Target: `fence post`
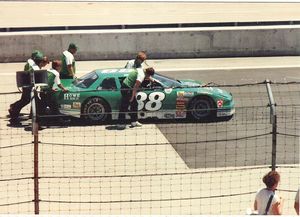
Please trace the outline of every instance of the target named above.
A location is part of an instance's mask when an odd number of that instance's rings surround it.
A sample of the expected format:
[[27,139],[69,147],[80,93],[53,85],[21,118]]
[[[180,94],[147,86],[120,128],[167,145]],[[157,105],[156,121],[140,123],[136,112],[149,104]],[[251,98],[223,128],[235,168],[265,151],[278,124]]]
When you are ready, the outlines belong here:
[[272,171],[275,171],[276,169],[276,154],[277,150],[276,152],[277,142],[277,116],[275,115],[273,116],[272,131]]
[[275,171],[276,169],[276,156],[277,138],[277,121],[276,108],[276,104],[274,100],[273,95],[271,88],[271,81],[269,80],[267,80],[265,81],[268,95],[269,100],[270,112],[270,122],[272,125],[272,160],[271,165],[272,171]]
[[31,94],[32,117],[32,132],[34,139],[34,210],[35,214],[39,214],[39,149],[38,145],[39,145],[38,133],[39,125],[38,127],[37,114],[37,109],[36,102],[37,92],[34,86],[33,86]]

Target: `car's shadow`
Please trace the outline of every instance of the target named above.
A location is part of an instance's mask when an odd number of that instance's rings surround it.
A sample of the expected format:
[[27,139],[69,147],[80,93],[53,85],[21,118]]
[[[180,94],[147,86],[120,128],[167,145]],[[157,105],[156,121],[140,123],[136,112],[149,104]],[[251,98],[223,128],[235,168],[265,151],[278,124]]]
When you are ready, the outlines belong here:
[[[93,123],[77,118],[66,116],[62,116],[60,119],[48,117],[46,117],[40,120],[40,125],[43,126],[66,126],[70,127],[75,126],[106,126],[106,129],[110,130],[114,130],[118,128],[114,127],[119,124],[118,120],[113,120],[107,121],[103,123]],[[178,123],[182,124],[187,123],[212,123],[228,121],[229,119],[227,118],[209,119],[198,121],[190,119],[166,119],[160,120],[156,118],[146,118],[148,119],[138,120],[142,123],[145,124],[174,124]],[[126,120],[125,124],[130,124],[130,120]]]
[[[105,126],[105,129],[110,130],[118,130],[117,126],[118,124],[118,120],[110,120],[103,123],[93,123],[69,116],[62,115],[60,116],[42,116],[37,118],[39,125],[39,130],[42,130],[46,128],[63,128],[81,126]],[[199,123],[212,123],[228,121],[231,118],[221,118],[209,119],[198,121],[200,120],[186,119],[166,119],[160,120],[156,118],[147,118],[139,121],[144,124],[175,124],[180,123],[178,124]],[[31,130],[32,123],[32,119],[30,118],[28,114],[22,114],[16,119],[11,119],[7,115],[8,121],[7,127],[18,128],[23,128],[27,131]],[[125,124],[130,124],[130,120],[126,120]]]

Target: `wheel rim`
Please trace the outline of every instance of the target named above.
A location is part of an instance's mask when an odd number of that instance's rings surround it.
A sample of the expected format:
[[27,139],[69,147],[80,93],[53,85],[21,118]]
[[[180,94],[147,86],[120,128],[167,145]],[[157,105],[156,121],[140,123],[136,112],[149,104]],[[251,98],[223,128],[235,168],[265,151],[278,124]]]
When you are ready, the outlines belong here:
[[99,103],[94,103],[92,104],[88,107],[87,112],[89,119],[95,121],[99,121],[105,119],[106,116],[105,109],[104,105],[103,105]]
[[212,111],[211,105],[209,101],[205,99],[196,99],[192,102],[191,109],[191,113],[194,118],[199,119],[205,118],[209,116],[211,116],[210,115]]

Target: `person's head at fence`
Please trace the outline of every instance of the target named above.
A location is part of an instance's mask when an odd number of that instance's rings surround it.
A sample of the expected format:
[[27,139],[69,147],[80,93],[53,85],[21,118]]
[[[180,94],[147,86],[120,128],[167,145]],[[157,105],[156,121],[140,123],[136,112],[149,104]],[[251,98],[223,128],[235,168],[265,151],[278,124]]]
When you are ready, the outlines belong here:
[[260,189],[257,193],[255,199],[254,205],[254,209],[258,211],[256,212],[261,215],[281,215],[282,213],[283,203],[283,199],[276,194],[276,190],[279,184],[280,180],[280,174],[276,171],[269,171],[262,179],[263,183],[265,184],[266,188]]
[[266,174],[263,178],[264,179],[262,179],[265,184],[267,188],[268,189],[274,191],[275,191],[278,185],[280,180],[280,176],[278,172],[274,171],[270,171],[270,172]]

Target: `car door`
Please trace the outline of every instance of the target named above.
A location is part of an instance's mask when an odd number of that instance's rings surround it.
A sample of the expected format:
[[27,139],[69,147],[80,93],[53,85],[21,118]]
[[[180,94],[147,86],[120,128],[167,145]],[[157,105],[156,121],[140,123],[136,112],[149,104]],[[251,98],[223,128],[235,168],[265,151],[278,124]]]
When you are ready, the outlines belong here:
[[141,118],[156,117],[160,119],[168,119],[173,118],[175,117],[174,112],[175,104],[174,100],[176,93],[172,88],[165,88],[161,83],[157,82],[155,82],[151,85],[148,84],[150,83],[146,81],[142,83],[140,91],[138,92],[136,97],[137,97],[139,117]]
[[[110,77],[106,77],[101,80],[97,88],[97,91],[98,95],[102,97],[109,105],[113,116],[115,113],[115,112],[119,111],[119,102],[121,99],[121,95],[118,86],[119,86],[117,81],[116,77],[112,76]],[[111,117],[114,119],[115,119],[115,117]]]

